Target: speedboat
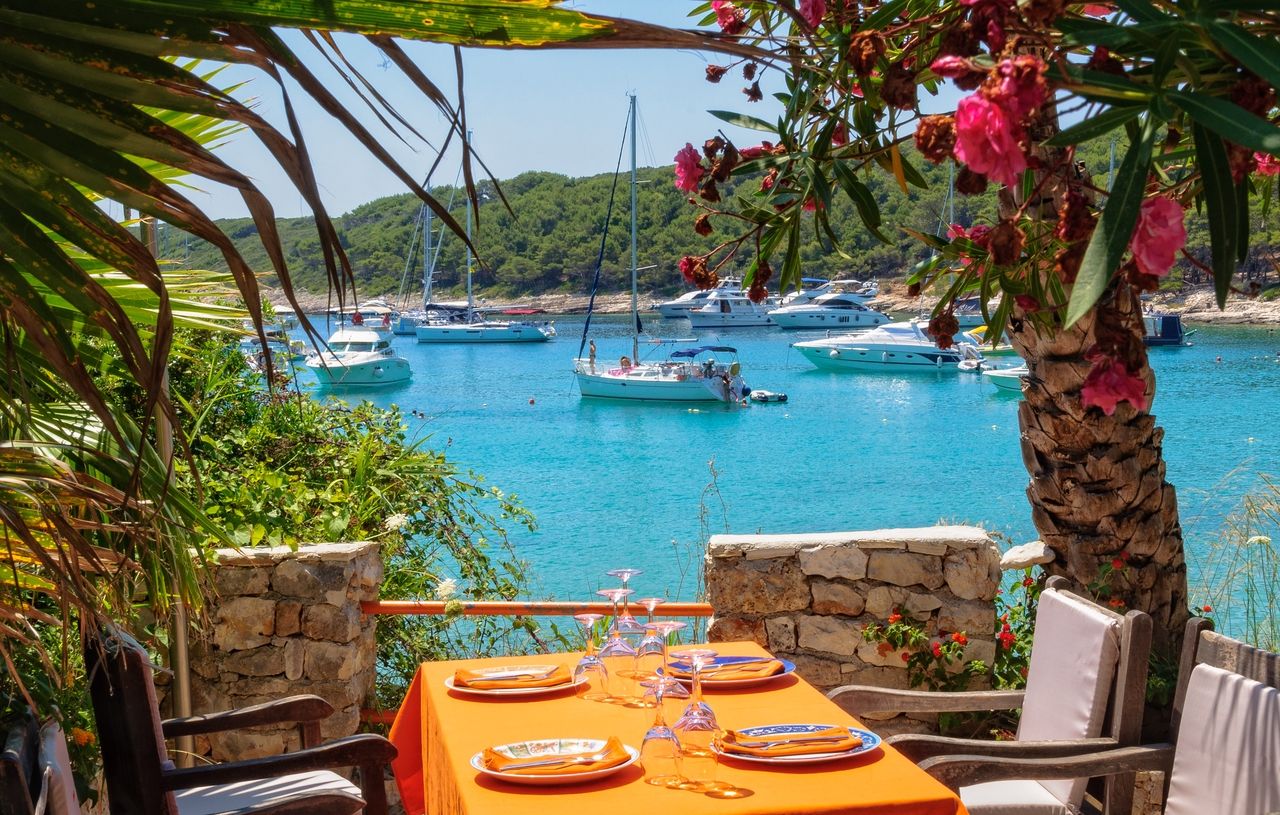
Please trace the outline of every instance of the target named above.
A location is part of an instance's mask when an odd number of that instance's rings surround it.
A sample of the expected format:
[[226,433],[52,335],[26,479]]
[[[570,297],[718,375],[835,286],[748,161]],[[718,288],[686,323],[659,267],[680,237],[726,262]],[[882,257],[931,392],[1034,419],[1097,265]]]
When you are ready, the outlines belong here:
[[1003,356],[1016,356],[1017,352],[1009,340],[1007,334],[1002,335],[1000,342],[993,346],[986,335],[988,327],[984,326],[961,332],[956,342],[970,343],[978,347],[986,357]]
[[792,345],[816,367],[828,370],[866,370],[927,371],[932,370],[959,371],[961,362],[968,360],[981,362],[982,356],[975,346],[963,344],[946,349],[938,348],[934,341],[924,330],[921,321],[887,324],[862,332],[836,335],[821,339],[796,343]]
[[712,291],[712,295],[701,308],[691,311],[687,315],[693,328],[723,328],[764,326],[773,325],[768,307],[754,302],[744,294],[727,292],[718,289]]
[[651,308],[658,311],[663,318],[678,318],[687,316],[689,312],[703,307],[716,291],[738,293],[742,291],[740,278],[727,277],[722,279],[714,289],[697,290],[685,293],[672,300],[653,304]]
[[[724,346],[704,346],[674,351],[666,361],[654,363],[645,362],[635,363],[624,357],[615,368],[596,360],[578,358],[574,361],[574,370],[582,396],[651,401],[739,403],[751,393],[743,380],[735,348]],[[727,360],[716,355],[729,355]]]
[[1001,392],[1021,393],[1023,378],[1029,375],[1029,370],[1025,364],[1014,368],[984,369],[981,374]]
[[1180,315],[1155,311],[1148,311],[1143,314],[1144,326],[1144,342],[1147,346],[1156,347],[1179,347],[1189,345],[1186,338],[1195,331],[1184,331]]
[[830,328],[851,329],[872,328],[891,321],[888,316],[865,306],[857,296],[838,293],[826,293],[806,303],[785,305],[770,312],[769,317],[777,325],[784,328]]
[[384,385],[405,382],[411,378],[412,372],[407,360],[394,354],[389,335],[369,328],[353,327],[338,330],[328,340],[327,349],[309,356],[304,363],[315,373],[319,383],[323,385],[362,386]]

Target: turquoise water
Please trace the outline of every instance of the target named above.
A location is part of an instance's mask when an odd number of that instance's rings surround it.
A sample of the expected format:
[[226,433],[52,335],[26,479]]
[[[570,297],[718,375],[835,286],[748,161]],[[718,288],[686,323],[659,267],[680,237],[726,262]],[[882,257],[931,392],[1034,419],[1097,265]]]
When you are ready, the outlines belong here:
[[[709,501],[711,531],[764,532],[830,531],[933,524],[942,521],[977,523],[1022,542],[1035,537],[1024,492],[1028,478],[1020,458],[1015,394],[1000,395],[977,374],[826,373],[812,368],[788,343],[821,335],[765,328],[700,333],[701,342],[736,346],[750,386],[788,393],[789,402],[743,408],[630,403],[579,398],[571,370],[583,318],[557,318],[558,339],[541,345],[418,345],[412,337],[396,337],[396,347],[413,365],[415,379],[406,385],[339,395],[402,407],[414,433],[522,501],[538,518],[537,532],[513,531],[517,553],[531,564],[537,596],[581,597],[612,580],[601,575],[608,567],[633,566],[646,570],[633,584],[640,592],[689,599],[701,561],[699,513],[714,460],[724,512],[714,496]],[[1166,432],[1164,448],[1169,480],[1176,486],[1191,557],[1236,506],[1258,471],[1276,473],[1280,459],[1280,335],[1266,328],[1200,328],[1188,348],[1151,350],[1158,388],[1153,410]],[[602,361],[631,352],[627,318],[595,317],[592,326]],[[691,336],[686,321],[650,319],[646,328],[667,337]],[[412,409],[427,413],[425,421],[408,415]]]

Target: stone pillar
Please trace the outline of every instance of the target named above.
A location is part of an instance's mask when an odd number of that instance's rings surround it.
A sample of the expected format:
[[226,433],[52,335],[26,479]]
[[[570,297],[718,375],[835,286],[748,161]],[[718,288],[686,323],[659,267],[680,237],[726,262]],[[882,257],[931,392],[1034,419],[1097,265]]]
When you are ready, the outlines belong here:
[[[191,644],[193,711],[199,713],[237,708],[303,693],[319,695],[334,705],[335,713],[320,725],[325,740],[358,732],[360,705],[372,691],[376,668],[375,618],[361,614],[360,601],[377,599],[382,577],[382,563],[376,542],[301,545],[296,551],[285,547],[218,550],[211,568],[216,596],[209,607],[207,636]],[[298,748],[298,729],[287,725],[221,734],[198,740],[197,751],[219,761],[255,758]]]
[[[711,641],[753,639],[777,655],[793,661],[804,679],[824,691],[847,683],[906,689],[908,683],[903,653],[884,644],[864,642],[861,631],[869,623],[883,623],[896,608],[917,620],[932,637],[962,632],[969,636],[965,659],[994,660],[994,600],[999,584],[999,550],[983,529],[965,526],[934,527],[851,532],[757,535],[714,535],[710,539],[706,561],[707,596],[715,611],[708,631]],[[915,721],[898,720],[876,724],[886,733],[929,729],[932,716]]]

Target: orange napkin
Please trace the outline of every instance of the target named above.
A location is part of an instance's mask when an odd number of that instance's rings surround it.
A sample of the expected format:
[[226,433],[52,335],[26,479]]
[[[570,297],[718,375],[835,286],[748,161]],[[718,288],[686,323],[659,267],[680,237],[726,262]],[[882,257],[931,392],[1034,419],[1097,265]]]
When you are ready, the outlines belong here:
[[[741,735],[736,731],[726,730],[717,742],[724,753],[768,757],[787,756],[842,752],[853,749],[861,744],[861,739],[851,733],[847,728],[832,727],[824,730],[801,734],[797,733],[762,736]],[[816,741],[798,741],[788,744],[784,742],[805,738],[824,738],[844,735],[840,740]],[[743,746],[738,740],[746,741],[752,744],[767,742],[774,743],[779,746]]]
[[[584,773],[606,769],[622,764],[629,760],[630,756],[616,737],[611,737],[600,750],[581,753],[568,753],[556,756],[509,758],[489,748],[483,751],[482,762],[485,767],[493,771],[524,775],[547,775]],[[518,765],[552,758],[565,759],[564,763],[542,765],[522,768]],[[602,758],[589,761],[573,761],[569,759],[593,757],[604,753]]]
[[[712,665],[702,668],[701,675],[703,680],[712,680],[716,681],[750,679],[772,676],[781,672],[785,668],[779,660],[766,660],[766,661],[737,664]],[[673,675],[682,678],[692,678],[692,669],[681,663],[673,663],[670,667]]]
[[488,675],[484,672],[465,670],[456,671],[453,680],[455,686],[472,688],[482,690],[551,687],[570,683],[573,677],[566,666],[558,666],[553,672],[544,677],[496,678]]

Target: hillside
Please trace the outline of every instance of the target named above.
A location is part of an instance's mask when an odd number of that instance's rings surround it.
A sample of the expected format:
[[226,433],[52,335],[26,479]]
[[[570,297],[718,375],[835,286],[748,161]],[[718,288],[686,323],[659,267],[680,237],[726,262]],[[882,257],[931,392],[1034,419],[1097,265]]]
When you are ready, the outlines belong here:
[[[572,178],[552,173],[530,172],[499,182],[516,215],[507,212],[487,181],[480,186],[481,203],[475,240],[485,265],[475,268],[474,284],[493,298],[552,293],[584,293],[590,286],[613,175]],[[655,267],[640,272],[641,291],[672,292],[685,288],[676,267],[681,256],[708,251],[726,236],[699,237],[691,230],[695,211],[673,185],[671,167],[641,169],[638,201],[639,265]],[[395,294],[401,287],[419,202],[407,193],[366,203],[335,219],[364,295]],[[899,277],[928,253],[906,234],[894,245],[883,245],[864,230],[848,197],[838,193],[831,210],[833,229],[852,260],[841,258],[824,237],[810,231],[802,252],[805,276]],[[865,179],[881,205],[885,223],[936,233],[947,192],[947,169],[913,159],[931,185],[927,190],[912,189],[910,198],[879,170]],[[318,243],[310,218],[281,219],[278,226],[295,283],[303,291],[322,293],[326,287]],[[605,292],[628,288],[629,244],[626,175],[619,180],[618,197],[607,241],[602,286]],[[465,258],[460,240],[446,234],[434,281],[441,295],[457,294],[464,283]],[[270,269],[250,219],[232,219],[219,222],[256,269]],[[1246,274],[1265,276],[1273,264],[1264,260],[1280,242],[1280,229],[1259,218]],[[993,193],[977,197],[957,196],[954,220],[965,225],[977,219],[990,220],[996,208]],[[177,253],[189,268],[224,268],[219,255],[210,245],[194,245]],[[1106,184],[1109,144],[1099,143],[1081,152],[1099,184]],[[1194,212],[1189,221],[1191,251],[1207,259],[1207,228]],[[418,248],[406,287],[417,292],[422,258]],[[434,191],[445,202],[455,191],[443,186]],[[1190,280],[1201,277],[1191,265],[1184,263]]]

